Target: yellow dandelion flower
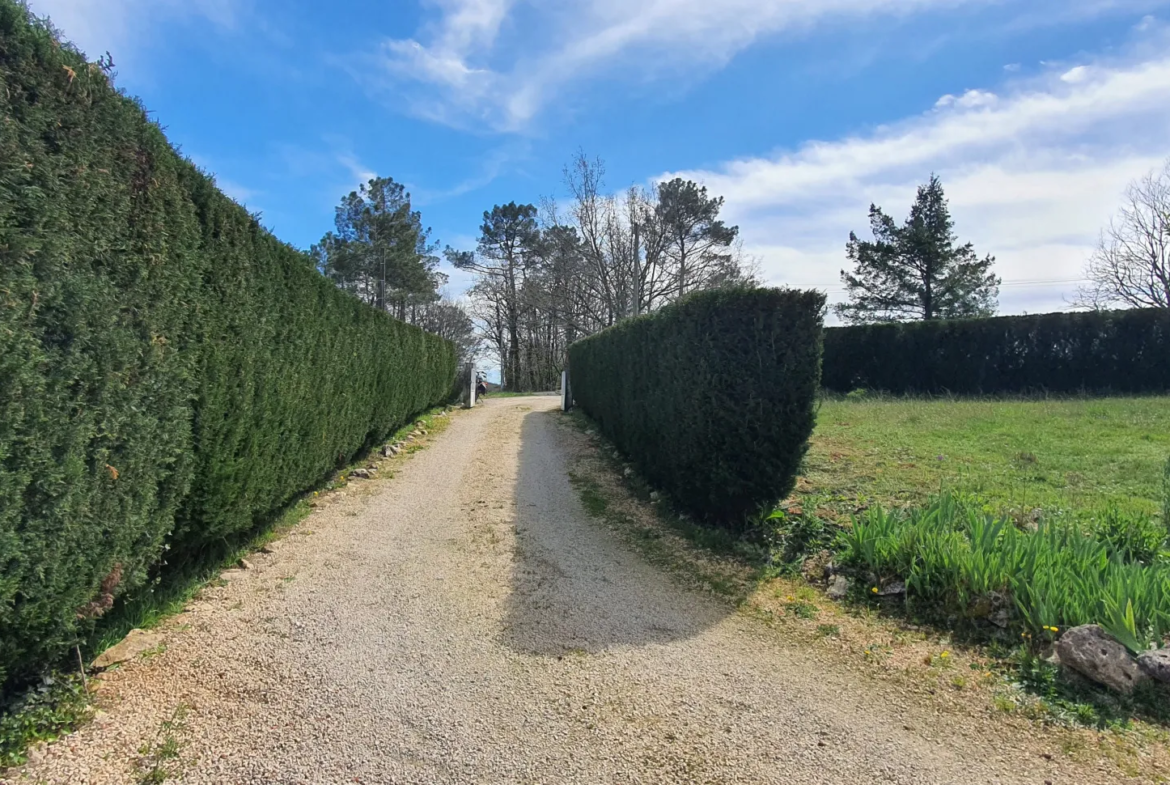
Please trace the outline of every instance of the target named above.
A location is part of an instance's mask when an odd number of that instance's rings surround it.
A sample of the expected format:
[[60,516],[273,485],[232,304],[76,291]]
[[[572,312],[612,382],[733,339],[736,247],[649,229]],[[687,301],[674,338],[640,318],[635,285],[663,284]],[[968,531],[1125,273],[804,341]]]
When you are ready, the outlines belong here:
[[872,593],[877,594],[879,591],[878,587],[873,587],[871,590]]
[[950,656],[948,651],[942,651],[940,655],[941,658],[946,658]]

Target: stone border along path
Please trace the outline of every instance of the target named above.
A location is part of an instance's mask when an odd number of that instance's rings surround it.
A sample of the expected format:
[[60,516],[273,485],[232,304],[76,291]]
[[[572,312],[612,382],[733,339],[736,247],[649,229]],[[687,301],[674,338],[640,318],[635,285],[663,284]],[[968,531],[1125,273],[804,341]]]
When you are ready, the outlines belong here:
[[[255,554],[253,570],[236,571],[225,585],[210,588],[164,628],[165,651],[106,672],[100,720],[36,753],[37,760],[4,782],[133,784],[142,777],[140,748],[173,734],[181,749],[169,781],[191,783],[942,783],[1087,783],[1115,781],[1105,771],[1079,767],[1061,754],[1043,758],[1034,739],[1018,737],[986,720],[942,715],[822,653],[786,644],[782,636],[715,599],[692,592],[635,556],[584,511],[566,473],[582,438],[558,421],[556,397],[488,399],[481,408],[453,414],[451,425],[430,447],[399,463],[396,478],[352,484],[348,495],[314,512],[269,554]],[[184,723],[159,733],[178,710]]]

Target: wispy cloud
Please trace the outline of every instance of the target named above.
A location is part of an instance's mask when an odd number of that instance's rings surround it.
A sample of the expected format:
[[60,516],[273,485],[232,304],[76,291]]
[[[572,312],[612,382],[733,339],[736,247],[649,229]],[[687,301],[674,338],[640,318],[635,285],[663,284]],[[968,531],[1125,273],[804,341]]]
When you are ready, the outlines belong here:
[[259,191],[228,179],[216,177],[216,184],[221,191],[234,200],[242,205],[245,205],[256,197],[260,195]]
[[235,29],[250,8],[250,0],[29,0],[29,6],[36,15],[50,18],[55,27],[63,31],[64,37],[94,59],[109,50],[117,63],[136,58],[142,49],[151,46],[155,39],[153,32],[156,25],[163,20],[206,21],[223,30]]
[[819,25],[942,11],[958,7],[1002,5],[1029,19],[1029,25],[1083,17],[1124,8],[1144,9],[1161,5],[1164,0],[1041,0],[1004,4],[997,0],[687,0],[567,0],[561,3],[519,3],[514,0],[433,0],[434,15],[412,38],[385,40],[372,58],[375,66],[352,70],[375,89],[393,89],[397,98],[405,96],[415,115],[448,124],[513,132],[525,128],[550,101],[584,80],[617,74],[627,83],[683,74],[693,77],[722,66],[740,51],[769,36],[803,33]]
[[371,180],[377,177],[377,173],[368,167],[363,163],[352,153],[340,153],[336,155],[336,161],[339,166],[350,174],[355,184],[353,188],[366,184]]
[[1170,57],[1165,55],[1170,38],[1162,31],[1160,57],[1085,63],[1073,69],[1055,69],[1038,78],[942,98],[929,112],[863,135],[806,144],[796,150],[732,161],[714,169],[673,173],[699,180],[727,199],[728,218],[741,224],[747,246],[765,260],[765,270],[772,282],[822,287],[836,297],[848,232],[867,230],[866,209],[872,201],[901,217],[908,209],[916,186],[933,171],[942,175],[961,239],[974,241],[978,252],[997,255],[999,273],[1012,284],[1005,287],[1000,301],[1007,311],[1060,308],[1064,292],[1071,292],[1101,228],[1115,209],[1126,183],[1165,159],[1170,149],[1164,130],[1170,126]]
[[325,135],[315,144],[281,143],[274,145],[274,155],[277,162],[278,177],[288,182],[294,182],[318,192],[325,203],[335,206],[341,195],[354,191],[379,174],[355,153],[351,139],[341,135]]
[[531,155],[531,145],[527,140],[514,141],[499,146],[482,157],[472,173],[450,186],[434,188],[411,184],[410,189],[415,206],[423,206],[430,205],[477,191],[489,185],[506,172],[514,170],[517,165]]
[[375,58],[381,74],[375,81],[383,85],[387,75],[398,90],[409,93],[414,113],[437,121],[459,125],[486,123],[496,130],[517,130],[525,126],[561,88],[587,77],[618,70],[628,78],[649,79],[683,69],[694,72],[716,67],[764,36],[813,25],[825,19],[857,19],[871,16],[912,14],[921,10],[991,2],[995,0],[688,0],[649,0],[635,4],[622,0],[577,0],[573,2],[525,5],[523,46],[508,37],[515,0],[436,0],[437,16],[409,39],[385,40]]

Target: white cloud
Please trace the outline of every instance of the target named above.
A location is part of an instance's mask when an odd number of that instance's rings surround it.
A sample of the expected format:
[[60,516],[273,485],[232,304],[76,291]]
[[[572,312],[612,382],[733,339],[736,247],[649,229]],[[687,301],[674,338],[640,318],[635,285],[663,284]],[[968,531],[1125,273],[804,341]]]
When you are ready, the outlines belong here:
[[[570,3],[533,3],[525,6],[536,20],[527,19],[523,45],[505,39],[514,0],[436,0],[439,18],[419,31],[414,38],[387,40],[379,51],[380,74],[390,76],[396,87],[420,86],[412,106],[418,115],[453,124],[487,123],[498,130],[516,130],[526,125],[554,95],[575,81],[609,71],[642,80],[682,70],[693,72],[720,66],[738,52],[765,36],[807,27],[825,20],[856,20],[876,15],[906,15],[924,10],[996,2],[992,0],[704,0],[580,0]],[[371,81],[384,87],[384,78]]]
[[806,144],[796,150],[732,161],[714,169],[671,173],[701,181],[726,199],[728,219],[740,224],[748,251],[762,256],[769,281],[827,289],[831,300],[841,300],[839,272],[846,264],[844,245],[850,231],[868,235],[867,207],[873,201],[901,221],[908,210],[916,187],[933,171],[942,176],[960,239],[973,241],[978,252],[996,255],[998,272],[1008,283],[1001,292],[1001,309],[1007,313],[1061,309],[1065,295],[1072,295],[1101,227],[1115,211],[1127,182],[1162,162],[1170,152],[1164,129],[1170,126],[1170,55],[1153,60],[1093,64],[1073,80],[1054,72],[1035,80],[1007,85],[996,92],[970,91],[961,97],[946,96],[930,111],[865,135]]
[[215,177],[216,184],[221,191],[234,200],[242,205],[246,204],[260,194],[260,192],[236,182],[225,178]]
[[[722,66],[739,52],[761,39],[782,34],[797,34],[819,25],[904,16],[965,6],[1004,6],[1022,25],[1033,26],[1085,19],[1103,13],[1147,9],[1165,0],[1032,0],[1004,3],[1000,0],[717,0],[565,0],[561,2],[505,0],[429,0],[437,14],[410,38],[385,40],[378,50],[373,70],[366,63],[352,71],[375,89],[389,88],[406,97],[415,114],[443,123],[508,131],[522,130],[548,103],[587,79],[613,75],[624,81],[648,81],[668,76],[694,76]],[[1016,71],[1019,64],[1008,64],[1004,70]]]
[[29,6],[35,15],[49,17],[57,28],[63,32],[63,37],[77,46],[92,60],[109,50],[117,63],[122,63],[134,57],[154,40],[151,31],[161,19],[204,19],[223,29],[232,29],[237,25],[247,5],[244,0],[29,0]]
[[992,106],[997,100],[997,96],[993,93],[976,89],[967,91],[958,97],[948,94],[941,97],[935,104],[936,108],[958,107],[971,109]]
[[1084,66],[1076,66],[1067,71],[1060,76],[1061,81],[1071,84],[1079,83],[1084,81],[1089,77],[1090,73],[1088,67]]
[[377,178],[377,173],[367,167],[352,153],[339,153],[336,158],[338,164],[349,173],[355,182],[354,190],[367,183],[371,180]]

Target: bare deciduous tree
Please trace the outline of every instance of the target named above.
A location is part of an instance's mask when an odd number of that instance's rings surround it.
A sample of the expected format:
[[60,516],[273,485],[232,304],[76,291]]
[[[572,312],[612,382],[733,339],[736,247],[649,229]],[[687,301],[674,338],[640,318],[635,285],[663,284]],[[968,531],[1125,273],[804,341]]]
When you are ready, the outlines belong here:
[[[516,390],[552,389],[559,380],[569,343],[631,317],[654,310],[696,289],[754,284],[753,265],[735,242],[738,231],[718,219],[723,199],[710,197],[701,185],[678,179],[649,188],[636,186],[615,194],[605,188],[603,163],[579,153],[564,170],[564,181],[571,198],[563,213],[553,199],[544,199],[538,212],[532,205],[497,207],[485,214],[485,224],[477,252],[447,251],[454,266],[475,271],[480,277],[471,292],[474,315],[490,351],[499,358],[505,387]],[[486,219],[503,211],[522,211],[524,231],[502,232],[501,228],[512,223]],[[500,239],[514,237],[514,248]]]
[[1123,206],[1102,234],[1097,248],[1087,264],[1085,274],[1090,283],[1080,290],[1079,304],[1087,307],[1100,308],[1121,304],[1132,307],[1170,308],[1170,159],[1161,170],[1153,170],[1129,185]]

